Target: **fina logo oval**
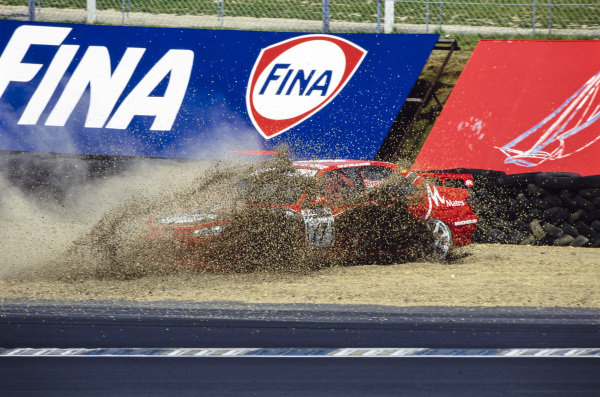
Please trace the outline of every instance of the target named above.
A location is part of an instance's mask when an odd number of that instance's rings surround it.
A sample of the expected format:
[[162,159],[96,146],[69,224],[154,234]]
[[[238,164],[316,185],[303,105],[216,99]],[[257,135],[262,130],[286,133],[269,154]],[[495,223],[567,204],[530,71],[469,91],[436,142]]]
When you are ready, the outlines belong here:
[[263,49],[257,59],[251,72],[246,95],[247,110],[254,125],[264,138],[270,139],[301,123],[322,109],[338,95],[359,67],[367,52],[362,48],[347,40],[329,35],[305,35],[283,41]]

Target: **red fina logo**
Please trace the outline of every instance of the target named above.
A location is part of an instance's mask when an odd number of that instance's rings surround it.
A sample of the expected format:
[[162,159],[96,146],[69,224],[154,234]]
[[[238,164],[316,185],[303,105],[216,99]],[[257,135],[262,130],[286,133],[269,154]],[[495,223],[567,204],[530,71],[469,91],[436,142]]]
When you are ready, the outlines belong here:
[[368,51],[347,40],[334,36],[318,35],[306,35],[286,40],[263,49],[255,63],[250,76],[246,96],[246,102],[249,115],[254,125],[264,138],[270,139],[301,123],[323,108],[339,94],[358,68]]

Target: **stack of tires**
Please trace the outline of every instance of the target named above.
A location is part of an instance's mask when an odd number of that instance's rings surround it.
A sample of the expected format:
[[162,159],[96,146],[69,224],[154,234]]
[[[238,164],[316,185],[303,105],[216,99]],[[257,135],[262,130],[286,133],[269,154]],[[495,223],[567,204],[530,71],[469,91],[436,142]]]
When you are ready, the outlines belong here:
[[478,230],[475,236],[475,242],[588,247],[600,247],[600,175],[583,177],[573,173],[530,173],[510,175],[494,171],[471,170],[475,180],[475,187],[472,192],[473,208],[480,218]]

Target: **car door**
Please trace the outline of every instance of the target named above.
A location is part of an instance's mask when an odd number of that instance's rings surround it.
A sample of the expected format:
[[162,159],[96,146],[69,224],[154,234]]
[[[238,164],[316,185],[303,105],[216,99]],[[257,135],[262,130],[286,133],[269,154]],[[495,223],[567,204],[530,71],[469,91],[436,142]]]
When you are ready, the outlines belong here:
[[326,172],[319,178],[320,182],[317,193],[309,201],[310,205],[301,211],[305,224],[306,238],[307,246],[312,247],[327,247],[334,245],[335,235],[335,230],[334,226],[335,216],[340,214],[350,207],[350,201],[360,192],[364,192],[364,187],[357,173],[352,169],[337,169]]

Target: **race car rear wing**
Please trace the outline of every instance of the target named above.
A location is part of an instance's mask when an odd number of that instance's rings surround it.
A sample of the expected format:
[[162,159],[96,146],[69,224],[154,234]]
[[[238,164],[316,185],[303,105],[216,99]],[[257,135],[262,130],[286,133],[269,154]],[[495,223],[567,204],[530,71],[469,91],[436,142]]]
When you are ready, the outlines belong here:
[[[473,188],[474,184],[474,180],[472,174],[447,173],[425,172],[417,172],[420,176],[426,178],[430,179],[434,179],[439,182],[439,186],[457,187],[466,188]],[[456,181],[461,181],[457,185]]]
[[420,184],[419,179],[433,183],[439,186],[443,186],[459,188],[465,188],[470,189],[474,187],[474,180],[472,174],[462,173],[430,172],[429,172],[403,170],[402,173],[406,178],[412,179],[414,185]]

